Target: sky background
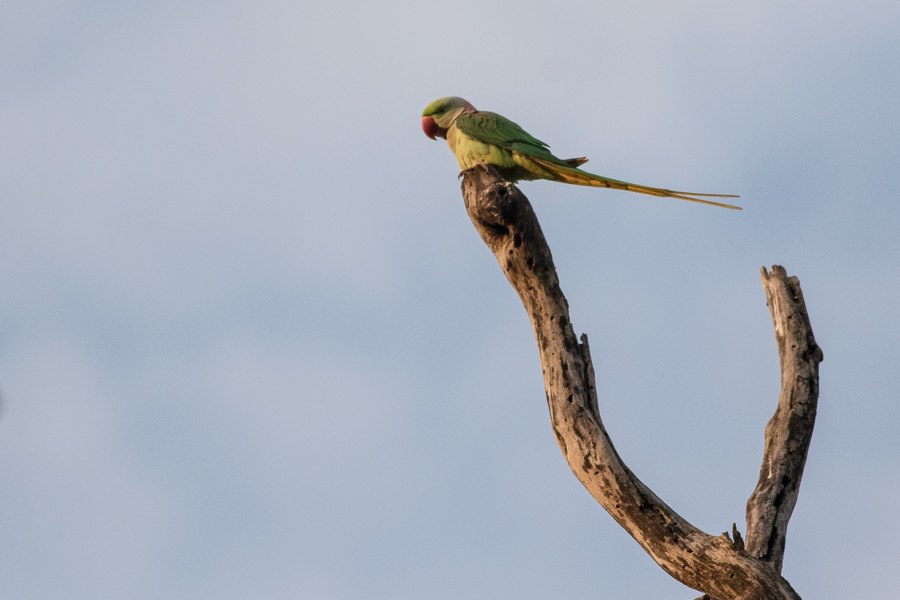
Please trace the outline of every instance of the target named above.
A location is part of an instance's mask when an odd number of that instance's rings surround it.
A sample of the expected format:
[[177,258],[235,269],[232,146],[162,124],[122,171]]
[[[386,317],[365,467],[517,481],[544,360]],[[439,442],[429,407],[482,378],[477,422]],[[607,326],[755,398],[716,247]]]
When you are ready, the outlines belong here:
[[713,536],[744,523],[744,505],[758,478],[765,424],[777,406],[778,356],[758,269],[778,263],[800,279],[817,341],[823,349],[819,414],[798,503],[789,528],[784,574],[804,599],[888,598],[899,588],[900,402],[900,260],[900,4],[893,0],[827,2],[411,2],[50,1],[4,2],[0,12],[0,589],[3,599],[498,599],[694,598],[698,595],[667,576],[585,491],[568,469],[551,432],[535,342],[525,311],[465,213],[453,154],[421,133],[421,110],[435,98],[455,94],[512,119],[564,157],[589,156],[588,170],[639,184],[741,195],[742,212],[632,194],[539,182],[523,184],[549,240],[577,332],[590,334],[604,423],[627,465],[676,511]]

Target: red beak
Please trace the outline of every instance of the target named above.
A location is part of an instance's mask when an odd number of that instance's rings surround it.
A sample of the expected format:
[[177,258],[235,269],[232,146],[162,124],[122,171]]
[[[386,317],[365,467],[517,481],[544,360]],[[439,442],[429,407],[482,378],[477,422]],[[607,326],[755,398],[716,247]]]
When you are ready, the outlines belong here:
[[436,122],[432,117],[428,116],[424,116],[422,119],[422,128],[426,136],[433,140],[436,140],[436,135],[440,129]]

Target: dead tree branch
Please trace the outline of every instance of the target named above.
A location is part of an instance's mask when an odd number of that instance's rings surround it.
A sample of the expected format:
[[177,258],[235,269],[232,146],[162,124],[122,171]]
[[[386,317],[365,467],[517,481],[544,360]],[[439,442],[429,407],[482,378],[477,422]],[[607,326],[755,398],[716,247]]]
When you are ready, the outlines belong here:
[[773,322],[781,364],[781,389],[778,406],[774,415],[766,426],[764,455],[758,483],[747,504],[747,552],[769,563],[780,573],[782,567],[787,526],[798,496],[801,480],[814,427],[818,396],[818,365],[823,359],[823,353],[814,340],[798,278],[787,276],[784,267],[773,266],[770,274],[762,267],[761,276]]
[[[560,448],[575,476],[607,511],[667,573],[684,584],[720,600],[755,600],[800,599],[787,581],[783,579],[769,555],[759,557],[735,545],[726,533],[714,537],[692,526],[646,487],[621,461],[603,425],[599,411],[587,337],[583,335],[580,344],[569,321],[568,304],[560,288],[551,253],[529,201],[515,186],[506,182],[493,166],[479,165],[463,174],[462,188],[468,214],[521,299],[530,318],[540,354],[552,426]],[[786,518],[782,509],[775,517],[775,529]],[[793,473],[799,485],[799,473]]]

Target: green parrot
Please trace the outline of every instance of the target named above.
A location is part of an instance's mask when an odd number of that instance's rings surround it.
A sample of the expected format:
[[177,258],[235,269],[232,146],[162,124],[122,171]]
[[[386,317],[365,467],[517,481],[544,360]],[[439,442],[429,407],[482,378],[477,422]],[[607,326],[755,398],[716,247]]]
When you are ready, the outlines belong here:
[[422,128],[426,135],[433,140],[439,137],[446,139],[462,170],[467,170],[482,162],[499,167],[509,181],[545,179],[571,184],[625,190],[663,197],[669,197],[733,209],[741,210],[740,207],[695,197],[737,198],[733,195],[680,192],[629,183],[589,173],[577,168],[587,162],[587,158],[560,159],[550,152],[547,144],[533,137],[515,123],[495,113],[476,110],[472,104],[460,97],[446,97],[433,102],[426,107],[422,116]]

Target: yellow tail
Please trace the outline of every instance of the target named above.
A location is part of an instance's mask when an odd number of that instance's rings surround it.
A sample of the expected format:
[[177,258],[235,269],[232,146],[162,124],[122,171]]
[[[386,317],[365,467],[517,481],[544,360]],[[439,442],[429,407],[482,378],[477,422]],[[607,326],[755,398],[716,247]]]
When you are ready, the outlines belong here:
[[738,210],[742,210],[741,207],[695,197],[737,198],[737,195],[715,194],[704,194],[689,192],[681,192],[629,183],[593,174],[574,168],[564,166],[530,155],[527,157],[553,175],[555,180],[560,182],[593,187],[603,187],[641,193],[661,197],[670,197],[715,206]]

